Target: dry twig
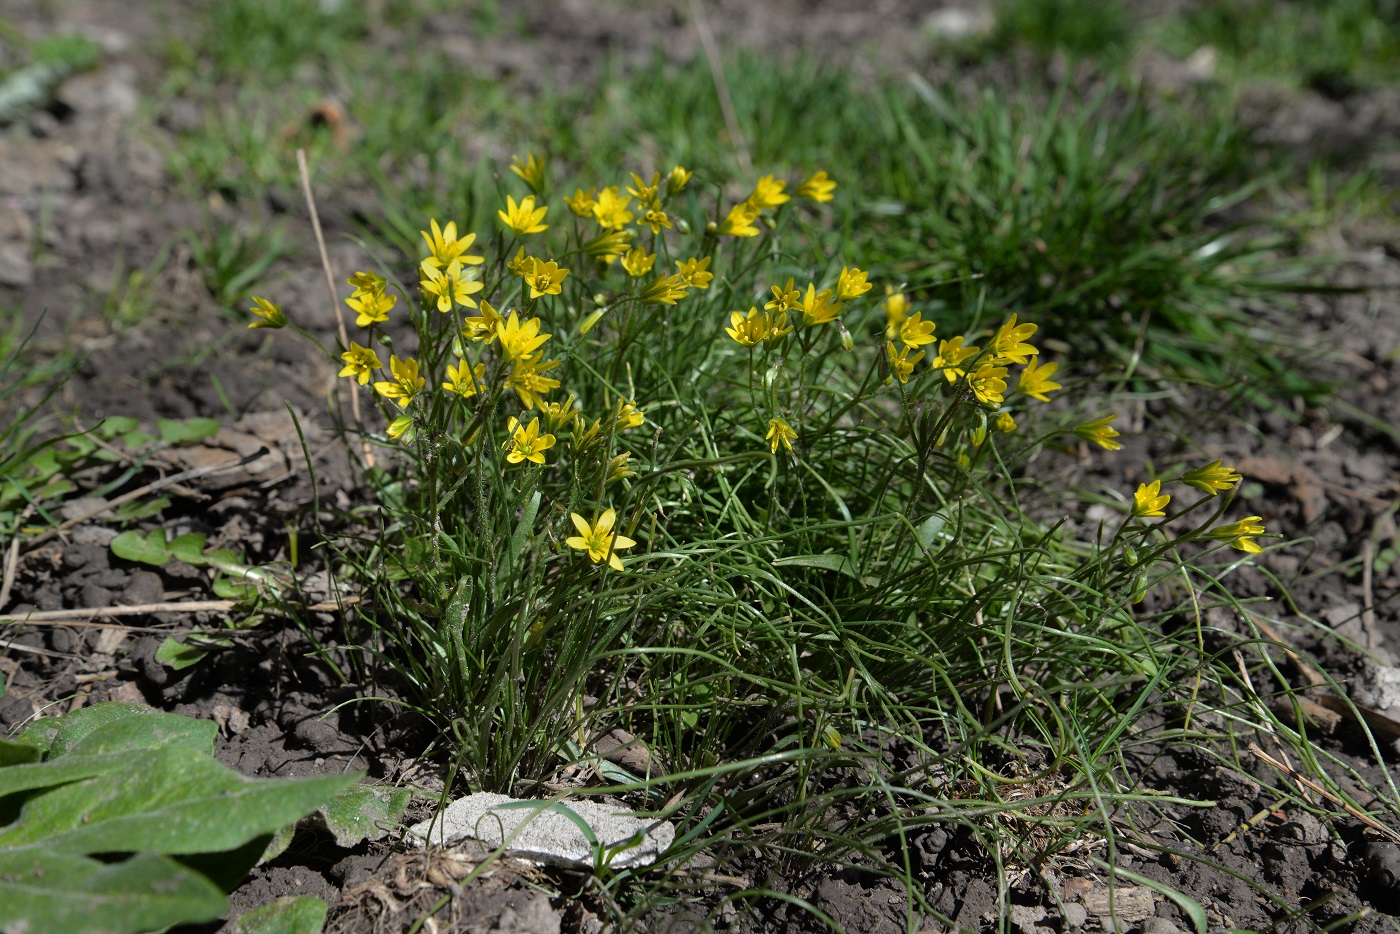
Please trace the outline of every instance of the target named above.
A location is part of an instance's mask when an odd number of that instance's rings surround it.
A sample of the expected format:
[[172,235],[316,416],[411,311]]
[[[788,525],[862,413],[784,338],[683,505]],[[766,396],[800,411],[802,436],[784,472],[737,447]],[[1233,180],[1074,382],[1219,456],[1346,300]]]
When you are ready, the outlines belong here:
[[[350,344],[335,284],[335,278],[330,262],[310,182],[308,165],[304,148],[297,150],[298,167],[304,195],[318,248],[335,317],[341,346],[348,349]],[[353,386],[350,393],[353,418],[357,429],[363,432],[359,392]],[[362,444],[366,467],[374,466],[373,452],[367,438]]]

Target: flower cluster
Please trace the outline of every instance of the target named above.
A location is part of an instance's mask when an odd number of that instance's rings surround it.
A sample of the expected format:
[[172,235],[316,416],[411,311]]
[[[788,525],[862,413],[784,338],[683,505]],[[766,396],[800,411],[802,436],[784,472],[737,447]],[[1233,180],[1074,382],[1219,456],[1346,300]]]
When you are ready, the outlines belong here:
[[[1223,466],[1221,458],[1209,464],[1187,471],[1175,480],[1213,497],[1221,492],[1233,490],[1242,479],[1242,475],[1232,468]],[[1199,537],[1225,542],[1233,548],[1249,554],[1261,554],[1262,548],[1253,538],[1265,532],[1260,516],[1251,516],[1229,524],[1201,532]],[[1173,496],[1162,493],[1163,480],[1157,479],[1148,483],[1140,484],[1134,494],[1129,516],[1136,518],[1166,517],[1165,511]]]

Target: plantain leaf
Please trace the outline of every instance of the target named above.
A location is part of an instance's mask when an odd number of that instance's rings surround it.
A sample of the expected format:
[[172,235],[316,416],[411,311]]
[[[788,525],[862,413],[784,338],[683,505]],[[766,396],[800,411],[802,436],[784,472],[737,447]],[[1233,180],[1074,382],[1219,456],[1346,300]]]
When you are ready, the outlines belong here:
[[54,852],[41,845],[11,850],[0,849],[0,930],[64,932],[68,934],[136,934],[143,931],[160,930],[174,924],[211,921],[219,917],[225,907],[224,895],[208,880],[165,856],[144,853],[113,864],[75,854]]

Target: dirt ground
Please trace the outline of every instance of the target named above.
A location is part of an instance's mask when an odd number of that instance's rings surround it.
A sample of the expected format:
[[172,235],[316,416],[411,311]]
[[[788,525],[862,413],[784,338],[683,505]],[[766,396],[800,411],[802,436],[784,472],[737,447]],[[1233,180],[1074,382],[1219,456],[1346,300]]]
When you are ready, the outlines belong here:
[[[165,163],[181,102],[154,103],[160,74],[153,53],[166,29],[179,29],[188,8],[162,0],[10,0],[4,15],[31,36],[76,28],[102,43],[102,66],[63,85],[58,103],[0,131],[0,304],[19,304],[27,324],[43,319],[36,343],[47,354],[71,350],[83,363],[53,405],[85,426],[108,416],[223,418],[226,428],[207,447],[271,452],[239,476],[212,477],[177,500],[164,521],[242,546],[253,560],[271,560],[285,546],[287,525],[311,502],[311,486],[283,402],[303,416],[322,498],[353,498],[354,478],[335,450],[324,414],[332,373],[299,345],[233,324],[211,298],[177,232],[197,224],[206,206],[177,188]],[[1400,495],[1400,229],[1371,226],[1340,231],[1316,249],[1335,257],[1333,284],[1381,286],[1370,292],[1310,296],[1260,313],[1285,316],[1322,352],[1316,374],[1344,381],[1334,404],[1288,411],[1180,400],[1124,413],[1126,449],[1094,463],[1088,478],[1128,489],[1145,463],[1223,457],[1249,477],[1244,508],[1296,543],[1232,573],[1236,595],[1293,599],[1279,614],[1299,626],[1295,641],[1356,691],[1400,660],[1400,562],[1376,559],[1397,544],[1395,514]],[[106,700],[136,701],[221,722],[218,758],[252,776],[287,776],[365,768],[375,781],[416,781],[432,793],[437,765],[414,760],[423,743],[420,724],[385,709],[356,705],[322,716],[359,689],[338,684],[302,634],[271,629],[254,633],[209,663],[174,673],[152,657],[164,633],[216,622],[211,614],[155,613],[111,624],[32,626],[5,637],[0,731],[40,712]],[[1207,909],[1212,928],[1307,929],[1295,912],[1312,901],[1317,924],[1346,919],[1340,930],[1388,930],[1400,916],[1400,848],[1359,821],[1327,823],[1302,810],[1279,811],[1254,781],[1188,750],[1156,758],[1148,773],[1151,787],[1214,797],[1217,808],[1180,811],[1181,824],[1212,846],[1197,852],[1166,822],[1151,832],[1199,860],[1120,851],[1119,865],[1193,896]],[[454,896],[434,920],[438,931],[600,931],[604,910],[591,898],[549,898],[548,891],[587,891],[583,880],[506,863],[459,891],[429,857],[376,844],[345,851],[312,840],[258,869],[231,897],[230,916],[285,894],[319,895],[332,905],[329,931],[405,931],[447,891]],[[442,14],[441,39],[467,66],[528,89],[586,81],[611,54],[646,62],[654,45],[680,60],[699,53],[688,3],[519,3],[529,39],[508,31],[487,41],[472,35],[464,19]],[[812,50],[871,74],[947,70],[921,31],[938,5],[905,0],[724,0],[703,5],[722,44],[791,53]],[[91,524],[22,555],[6,614],[178,600],[198,582],[113,559],[108,527]],[[1121,887],[1110,910],[1102,871],[1069,857],[1037,879],[1014,879],[1007,896],[1017,934],[1112,929],[1168,934],[1191,927],[1179,908],[1146,885]],[[988,931],[997,917],[998,879],[972,842],[935,829],[912,841],[931,904],[962,927]],[[773,881],[755,865],[752,879],[806,899],[853,933],[906,931],[906,895],[889,881],[858,871]],[[1292,134],[1300,148],[1337,146],[1338,131],[1400,134],[1378,102],[1320,102],[1294,96],[1252,105],[1263,133]],[[314,332],[334,336],[320,269],[303,253],[272,268],[266,281]],[[770,898],[753,917],[728,908],[709,922],[723,930],[808,931],[822,926],[787,902]],[[151,316],[131,327],[115,328],[103,312],[166,249],[172,250],[151,290],[160,297]],[[1357,732],[1341,719],[1319,741],[1374,785],[1387,781]],[[348,208],[326,192],[322,208],[337,273],[365,267],[365,257],[338,236],[349,231]],[[648,919],[648,930],[693,930],[703,919],[679,915]],[[1391,773],[1400,759],[1393,735],[1374,726]],[[283,208],[309,243],[303,208]],[[1372,653],[1377,663],[1342,645],[1328,629]],[[245,418],[231,425],[222,394]],[[1226,631],[1241,625],[1226,614],[1212,622]],[[1241,876],[1272,893],[1264,899]]]

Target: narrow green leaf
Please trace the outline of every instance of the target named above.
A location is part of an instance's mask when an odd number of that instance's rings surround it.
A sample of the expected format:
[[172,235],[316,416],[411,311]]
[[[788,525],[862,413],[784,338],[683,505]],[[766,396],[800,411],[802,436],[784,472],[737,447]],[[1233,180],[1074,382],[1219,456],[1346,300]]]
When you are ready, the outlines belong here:
[[1210,925],[1208,916],[1204,908],[1199,902],[1176,889],[1143,875],[1109,863],[1091,856],[1092,861],[1102,869],[1131,882],[1151,888],[1175,903],[1190,919],[1197,934],[1207,934]]
[[541,500],[541,493],[537,490],[531,497],[523,509],[521,518],[511,538],[508,566],[513,566],[518,557],[522,554],[531,538],[538,507]]
[[139,500],[126,503],[111,512],[112,517],[121,522],[129,522],[156,516],[171,504],[171,500],[167,497],[158,497],[150,500]]

